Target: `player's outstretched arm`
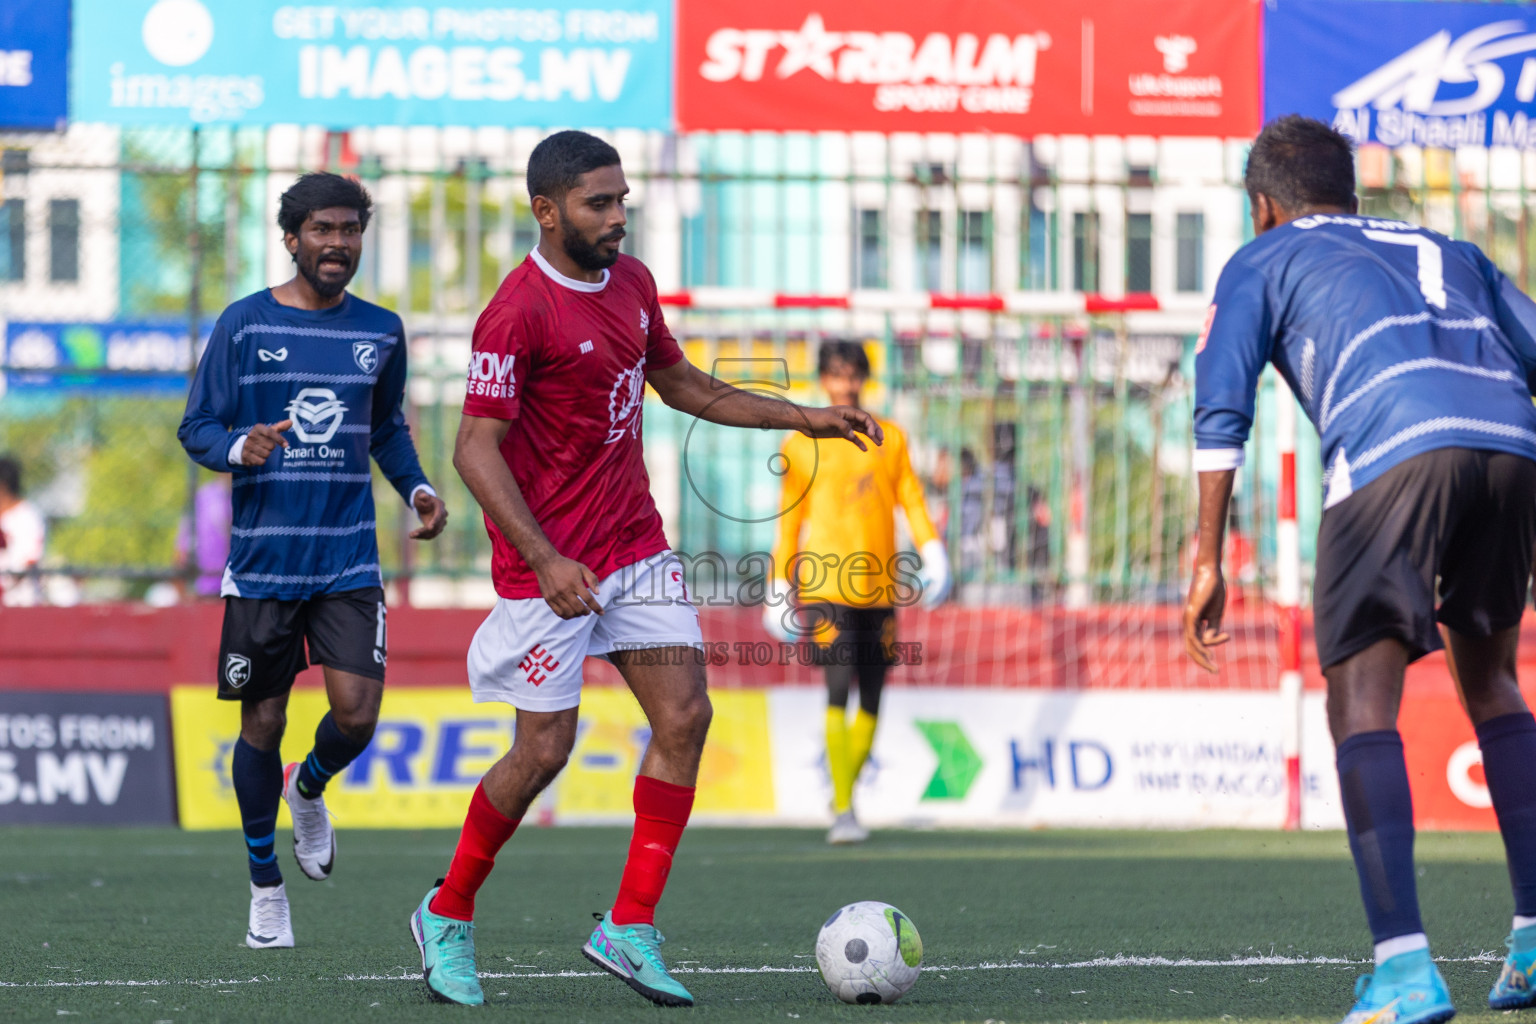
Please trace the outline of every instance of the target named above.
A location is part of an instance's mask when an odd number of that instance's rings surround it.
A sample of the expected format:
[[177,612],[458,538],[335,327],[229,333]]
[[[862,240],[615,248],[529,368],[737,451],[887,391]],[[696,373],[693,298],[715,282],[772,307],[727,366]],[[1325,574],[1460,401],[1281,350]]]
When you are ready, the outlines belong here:
[[1211,673],[1217,671],[1212,649],[1231,639],[1222,629],[1226,594],[1221,562],[1228,508],[1235,475],[1234,469],[1198,473],[1200,492],[1198,546],[1193,579],[1183,615],[1183,628],[1186,651],[1194,662]]
[[511,421],[465,414],[462,418],[454,449],[453,464],[473,496],[498,529],[536,573],[543,598],[557,614],[566,619],[604,612],[596,598],[598,579],[591,569],[579,562],[562,556],[552,545],[529,508],[499,448],[511,427]]
[[872,416],[863,410],[848,406],[816,407],[801,406],[783,399],[742,390],[708,374],[683,359],[666,368],[649,372],[646,379],[668,406],[708,421],[738,427],[797,431],[815,438],[843,438],[866,450],[862,435],[879,444],[883,443],[883,432]]

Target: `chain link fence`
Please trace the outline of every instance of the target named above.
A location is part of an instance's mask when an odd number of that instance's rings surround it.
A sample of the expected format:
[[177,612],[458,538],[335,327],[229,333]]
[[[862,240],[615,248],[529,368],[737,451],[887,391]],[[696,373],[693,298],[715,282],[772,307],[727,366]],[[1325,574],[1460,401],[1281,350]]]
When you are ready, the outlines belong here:
[[[1175,601],[1189,556],[1193,519],[1189,426],[1193,340],[1221,263],[1247,238],[1241,143],[1226,141],[732,134],[692,136],[615,132],[632,190],[627,248],[650,266],[665,294],[757,289],[735,305],[668,306],[668,321],[695,363],[728,376],[741,360],[769,361],[781,394],[815,402],[815,349],[826,337],[864,341],[875,369],[868,404],[903,425],[967,601],[1030,605]],[[430,604],[486,601],[489,549],[477,509],[450,466],[474,315],[537,241],[522,172],[538,131],[247,129],[141,131],[79,124],[59,135],[0,135],[0,315],[5,322],[0,450],[21,462],[25,491],[49,521],[45,589],[50,600],[169,599],[198,590],[198,492],[217,510],[217,476],[192,466],[174,440],[195,353],[224,304],[292,274],[274,222],[277,198],[301,170],[326,167],[359,177],[378,204],[353,291],[401,312],[412,341],[408,415],[427,471],[454,513],[448,533],[429,545],[408,541],[408,512],[386,484],[377,488],[382,561],[399,597]],[[729,562],[770,547],[778,483],[766,467],[782,438],[694,423],[649,401],[646,454],[669,534],[682,549],[718,552]],[[1359,161],[1365,211],[1406,218],[1481,243],[1522,286],[1529,285],[1533,251],[1527,182],[1536,177],[1536,154],[1364,149]],[[1245,584],[1262,594],[1273,549],[1274,440],[1261,424],[1240,494],[1236,539]],[[1082,295],[1155,294],[1157,311],[1087,315]],[[1316,457],[1301,451],[1302,537],[1316,511]],[[972,296],[974,310],[909,309],[905,298],[934,294]],[[848,308],[795,308],[794,296],[866,298]]]

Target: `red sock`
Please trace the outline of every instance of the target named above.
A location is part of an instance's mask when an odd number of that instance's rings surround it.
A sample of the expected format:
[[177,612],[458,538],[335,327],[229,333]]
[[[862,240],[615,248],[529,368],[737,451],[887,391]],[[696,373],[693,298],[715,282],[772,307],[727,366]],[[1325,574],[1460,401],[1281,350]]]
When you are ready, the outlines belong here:
[[521,819],[509,819],[496,810],[485,794],[482,783],[474,791],[463,828],[444,883],[428,907],[432,913],[463,921],[473,921],[475,895],[492,869],[497,852],[514,833]]
[[674,853],[687,823],[694,802],[695,788],[676,785],[645,776],[636,776],[633,799],[636,819],[628,856],[611,917],[615,924],[654,923],[654,908],[662,895],[671,867]]

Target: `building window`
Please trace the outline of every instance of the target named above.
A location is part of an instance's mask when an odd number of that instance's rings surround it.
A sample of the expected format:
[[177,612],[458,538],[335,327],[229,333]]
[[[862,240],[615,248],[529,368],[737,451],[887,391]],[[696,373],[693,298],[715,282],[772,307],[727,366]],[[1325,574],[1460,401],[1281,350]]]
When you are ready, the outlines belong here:
[[1132,293],[1144,293],[1152,291],[1152,216],[1148,213],[1132,213],[1127,215],[1126,234],[1126,291]]
[[1038,205],[1032,189],[1028,211],[1024,214],[1021,232],[1020,286],[1027,290],[1053,290],[1056,286],[1057,278],[1055,258],[1056,217],[1054,213]]
[[1180,292],[1200,292],[1204,290],[1203,271],[1204,224],[1203,213],[1178,213],[1176,225],[1176,290]]
[[79,237],[80,233],[79,204],[78,199],[52,199],[49,204],[48,222],[50,246],[50,281],[57,283],[70,283],[79,281]]
[[885,235],[882,211],[873,209],[855,210],[854,264],[852,278],[855,287],[862,289],[881,289],[887,287],[885,256]]
[[1099,241],[1099,214],[1095,211],[1073,213],[1073,273],[1072,286],[1075,291],[1096,292],[1100,290],[1099,277],[1100,254]]
[[922,210],[917,213],[916,226],[916,285],[918,289],[932,292],[942,290],[942,216],[939,211]]
[[23,199],[9,199],[0,204],[0,281],[23,281],[25,277],[25,204]]
[[992,289],[992,262],[991,255],[992,229],[990,213],[986,211],[963,211],[959,214],[958,233],[958,258],[957,290],[962,293],[989,293]]

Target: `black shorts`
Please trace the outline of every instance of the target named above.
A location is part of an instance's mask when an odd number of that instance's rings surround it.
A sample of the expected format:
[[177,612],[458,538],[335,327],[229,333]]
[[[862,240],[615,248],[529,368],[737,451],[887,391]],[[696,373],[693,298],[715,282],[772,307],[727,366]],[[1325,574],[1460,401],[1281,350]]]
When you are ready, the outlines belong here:
[[856,607],[831,603],[813,603],[797,613],[797,620],[804,627],[814,626],[811,636],[815,643],[815,660],[818,665],[891,665],[895,663],[895,612],[893,607]]
[[219,656],[218,698],[229,700],[260,700],[290,690],[297,674],[313,663],[383,681],[387,656],[384,595],[381,588],[373,587],[295,600],[229,597],[226,601]]
[[[1525,607],[1536,540],[1536,462],[1514,454],[1447,447],[1405,460],[1323,514],[1318,540],[1314,603],[1315,632],[1320,664],[1326,670],[1385,637],[1402,640],[1412,661],[1443,646],[1436,621],[1466,636],[1485,637],[1519,624]],[[1436,577],[1440,601],[1436,608]]]

